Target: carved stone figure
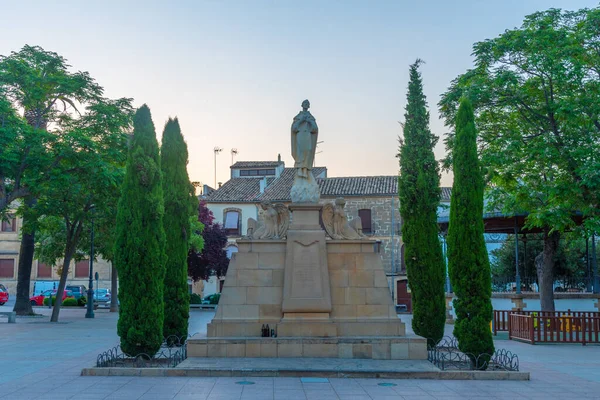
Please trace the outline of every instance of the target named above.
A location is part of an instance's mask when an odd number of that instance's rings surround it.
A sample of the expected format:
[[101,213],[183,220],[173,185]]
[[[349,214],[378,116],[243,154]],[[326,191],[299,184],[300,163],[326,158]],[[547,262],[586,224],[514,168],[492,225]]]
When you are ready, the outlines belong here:
[[317,203],[320,197],[319,187],[312,173],[318,135],[318,127],[315,119],[309,111],[310,104],[308,100],[304,100],[302,104],[302,110],[294,119],[291,128],[291,147],[292,155],[295,161],[296,172],[293,185],[291,191],[291,196],[292,202],[313,203]]
[[247,239],[282,239],[286,237],[290,222],[290,213],[287,207],[283,204],[279,203],[273,204],[267,201],[263,201],[260,205],[263,211],[262,216],[264,217],[259,222],[251,218],[248,219],[248,228]]
[[362,239],[366,237],[362,234],[362,226],[360,217],[353,219],[351,223],[349,223],[344,209],[345,205],[345,200],[342,198],[337,198],[334,203],[328,203],[323,206],[322,215],[322,220],[327,232],[332,239]]

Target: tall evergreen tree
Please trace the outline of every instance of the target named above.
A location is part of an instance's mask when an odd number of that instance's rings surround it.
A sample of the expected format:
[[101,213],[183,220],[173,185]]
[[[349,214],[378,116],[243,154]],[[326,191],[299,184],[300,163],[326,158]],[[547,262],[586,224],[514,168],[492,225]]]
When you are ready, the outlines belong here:
[[120,312],[117,329],[121,340],[121,350],[128,355],[146,354],[151,357],[160,349],[163,338],[164,303],[163,286],[165,271],[165,234],[163,226],[163,217],[164,211],[159,150],[149,108],[144,104],[134,115],[134,133],[128,156],[125,178],[117,213],[114,262],[118,271],[120,282],[119,292]]
[[443,337],[445,321],[445,295],[444,291],[445,269],[441,245],[438,238],[437,209],[440,200],[439,169],[433,150],[438,138],[432,134],[429,128],[429,116],[420,73],[418,69],[422,61],[418,59],[410,68],[410,77],[404,127],[404,136],[400,146],[400,167],[399,188],[400,210],[403,221],[402,231],[405,248],[405,257],[408,277],[412,293],[413,311],[412,327],[415,333],[428,339],[428,345],[432,346]]
[[164,336],[187,337],[189,313],[189,297],[187,281],[187,265],[188,243],[191,232],[190,216],[194,214],[198,203],[187,173],[188,153],[187,146],[183,138],[177,118],[169,119],[165,126],[162,139],[161,154],[161,165],[163,176],[163,187],[165,214],[163,222],[166,238],[165,252],[167,257],[164,287],[165,314],[163,329]]
[[456,318],[453,335],[458,339],[460,350],[469,355],[474,366],[479,369],[485,369],[490,356],[494,351],[493,340],[489,324],[492,318],[491,289],[491,274],[488,256],[484,238],[483,213],[483,196],[484,184],[477,152],[476,137],[473,108],[469,100],[462,99],[456,118],[456,131],[455,146],[453,150],[453,164],[454,178],[450,209],[450,219],[448,233],[448,256],[450,277],[456,296],[454,303]]

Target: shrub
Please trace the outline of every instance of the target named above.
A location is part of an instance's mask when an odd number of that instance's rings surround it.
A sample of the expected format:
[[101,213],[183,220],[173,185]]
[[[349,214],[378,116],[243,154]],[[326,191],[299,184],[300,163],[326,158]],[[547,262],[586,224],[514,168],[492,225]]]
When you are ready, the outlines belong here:
[[87,303],[87,298],[86,296],[82,296],[78,299],[77,300],[77,305],[80,306],[85,306]]
[[400,212],[403,220],[402,233],[405,246],[405,261],[411,290],[413,309],[412,328],[416,334],[428,339],[428,345],[433,346],[443,337],[445,324],[445,268],[441,245],[438,237],[437,210],[440,201],[439,168],[433,150],[437,139],[429,130],[429,113],[427,109],[421,76],[418,67],[422,61],[418,60],[410,68],[410,78],[405,116],[404,135],[400,148],[400,169],[399,186]]
[[79,305],[77,299],[73,298],[67,298],[62,302],[62,306],[69,307],[75,307]]
[[163,333],[165,337],[171,336],[188,337],[189,302],[187,262],[189,236],[191,232],[190,216],[194,215],[198,205],[198,199],[194,196],[187,172],[188,154],[187,146],[183,138],[177,118],[169,119],[165,126],[162,139],[161,156],[161,166],[163,174],[162,184],[164,197],[164,212],[163,225],[166,238],[165,251],[167,255],[166,270],[164,281],[164,316]]
[[201,304],[202,302],[202,297],[199,295],[195,293],[192,293],[190,296],[190,304]]
[[[48,307],[50,298],[46,297],[45,297],[43,301],[43,305]],[[51,297],[52,301],[52,306],[54,306],[56,302],[56,296],[53,296]]]
[[219,303],[220,298],[221,294],[219,293],[217,293],[210,297],[210,304],[214,304],[215,305]]
[[461,351],[469,354],[472,362],[477,369],[485,369],[490,356],[494,351],[494,344],[489,324],[493,316],[491,300],[491,273],[484,236],[484,225],[482,220],[484,183],[477,151],[476,132],[472,104],[466,99],[462,99],[456,119],[456,135],[453,153],[453,163],[454,179],[452,193],[448,234],[448,259],[450,276],[456,297],[454,304],[456,319],[453,332],[457,340]]
[[123,186],[118,205],[115,233],[114,264],[117,268],[120,284],[119,288],[120,310],[117,328],[122,351],[130,357],[143,353],[151,357],[155,355],[163,342],[164,300],[163,288],[165,272],[165,234],[163,226],[164,205],[158,144],[149,108],[144,105],[135,113],[133,135],[130,145]]

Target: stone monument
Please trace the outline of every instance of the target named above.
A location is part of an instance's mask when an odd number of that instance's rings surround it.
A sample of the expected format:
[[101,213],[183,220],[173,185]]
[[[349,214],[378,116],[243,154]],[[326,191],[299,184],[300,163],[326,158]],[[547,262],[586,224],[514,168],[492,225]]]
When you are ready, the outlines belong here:
[[[427,359],[426,340],[417,336],[405,336],[405,327],[396,313],[379,253],[379,244],[363,235],[359,217],[349,223],[344,210],[345,201],[341,198],[321,205],[319,188],[312,171],[318,131],[316,120],[308,110],[309,101],[302,102],[302,110],[294,119],[291,130],[292,148],[296,171],[290,194],[291,205],[262,203],[263,217],[260,221],[249,219],[247,237],[238,241],[238,252],[233,254],[215,316],[207,328],[207,337],[195,336],[188,340],[188,357],[314,357],[392,359]],[[321,212],[325,231],[319,223]]]

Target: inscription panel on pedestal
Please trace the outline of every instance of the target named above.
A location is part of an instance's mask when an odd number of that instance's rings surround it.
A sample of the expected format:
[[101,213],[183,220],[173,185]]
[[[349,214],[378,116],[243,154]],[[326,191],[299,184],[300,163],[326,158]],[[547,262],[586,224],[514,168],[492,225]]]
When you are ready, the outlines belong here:
[[325,235],[323,231],[293,231],[288,231],[284,283],[284,290],[282,312],[303,312],[307,313],[318,312],[331,312],[331,300],[325,241]]
[[305,244],[299,241],[294,241],[292,245],[293,251],[293,272],[291,298],[319,298],[323,296],[322,289],[322,283],[320,277],[319,242],[315,241],[309,244]]

